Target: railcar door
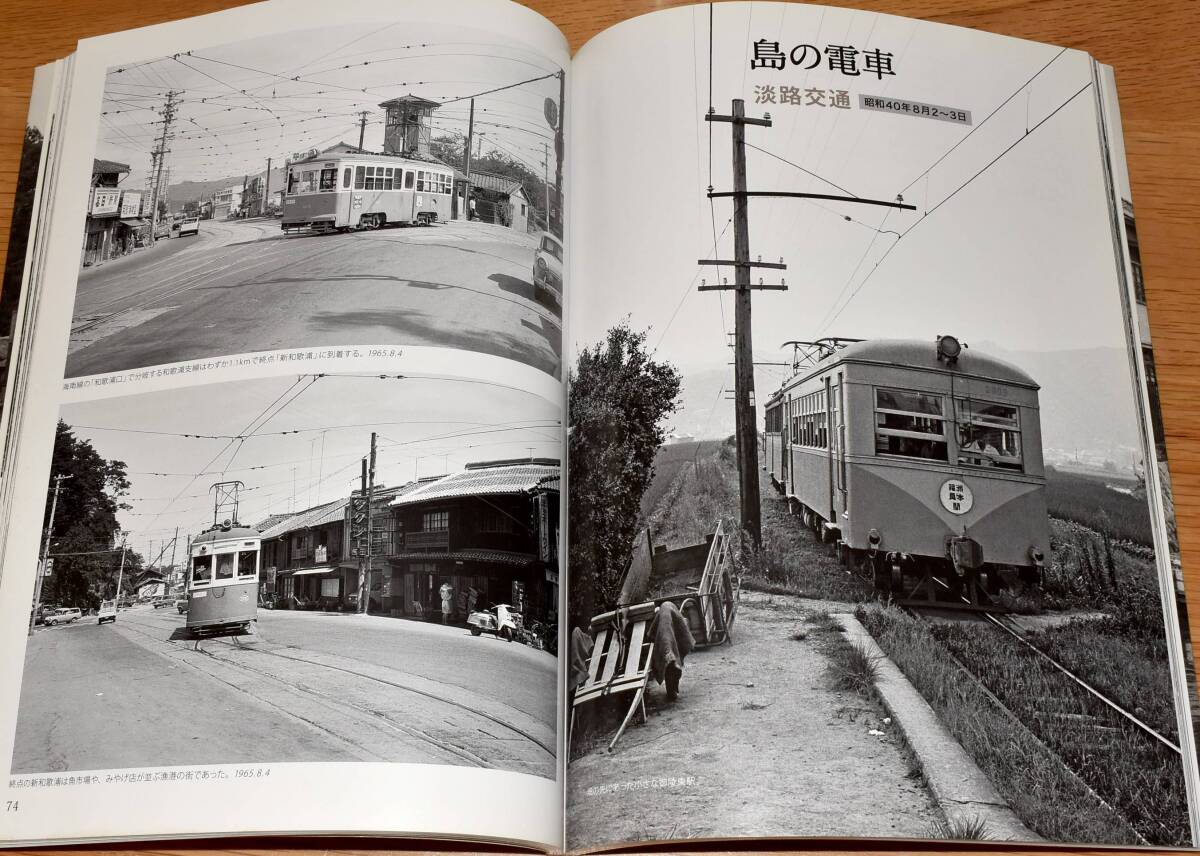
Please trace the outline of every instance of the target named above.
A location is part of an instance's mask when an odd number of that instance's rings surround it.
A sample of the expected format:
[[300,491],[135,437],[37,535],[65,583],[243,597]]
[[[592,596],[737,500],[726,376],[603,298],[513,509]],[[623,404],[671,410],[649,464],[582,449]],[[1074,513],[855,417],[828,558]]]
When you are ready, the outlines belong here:
[[828,520],[831,525],[840,527],[840,519],[837,512],[835,476],[836,466],[835,454],[836,438],[833,409],[834,405],[832,379],[827,375],[824,379],[824,386],[826,429],[827,442],[825,444],[828,469],[828,482],[829,486],[828,499]]
[[839,514],[847,510],[846,461],[846,445],[845,380],[843,375],[839,372],[830,403],[830,408],[832,428],[831,433],[831,444],[835,452],[835,502],[836,510]]

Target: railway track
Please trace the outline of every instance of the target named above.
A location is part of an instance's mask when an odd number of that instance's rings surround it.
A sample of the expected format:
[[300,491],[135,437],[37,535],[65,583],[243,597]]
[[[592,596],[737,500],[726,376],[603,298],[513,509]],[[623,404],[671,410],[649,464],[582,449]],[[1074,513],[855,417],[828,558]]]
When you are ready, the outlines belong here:
[[[365,671],[332,664],[296,654],[237,644],[213,637],[201,640],[210,645],[216,644],[217,650],[197,648],[197,652],[222,664],[259,680],[285,683],[289,691],[307,696],[322,704],[345,710],[356,716],[369,718],[386,729],[397,732],[437,750],[454,756],[467,765],[489,768],[498,766],[468,747],[435,735],[424,729],[399,721],[372,705],[359,703],[345,696],[322,691],[301,681],[289,681],[267,668],[248,662],[245,656],[230,657],[228,653],[245,652],[255,657],[273,658],[331,671],[368,684],[419,697],[498,727],[535,747],[555,762],[555,749],[536,734],[486,712],[434,693],[369,674]],[[142,629],[126,621],[122,627],[143,637],[149,642],[177,653],[186,648],[175,641],[164,641],[159,634]],[[305,719],[310,725],[328,731],[320,721]],[[346,735],[329,732],[340,740]],[[223,681],[234,688],[243,691],[242,687]]]

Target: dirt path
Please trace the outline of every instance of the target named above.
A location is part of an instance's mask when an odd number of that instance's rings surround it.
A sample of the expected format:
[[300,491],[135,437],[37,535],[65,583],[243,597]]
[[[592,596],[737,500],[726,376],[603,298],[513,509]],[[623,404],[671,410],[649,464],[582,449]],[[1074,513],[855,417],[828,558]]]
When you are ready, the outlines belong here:
[[[928,836],[930,823],[939,815],[878,707],[852,692],[831,690],[825,649],[829,643],[811,600],[744,591],[731,645],[695,652],[687,658],[679,700],[667,704],[664,688],[653,684],[647,696],[648,723],[632,725],[610,755],[602,742],[569,766],[569,848],[635,840],[724,836]],[[807,634],[801,641],[792,637],[801,629]]]

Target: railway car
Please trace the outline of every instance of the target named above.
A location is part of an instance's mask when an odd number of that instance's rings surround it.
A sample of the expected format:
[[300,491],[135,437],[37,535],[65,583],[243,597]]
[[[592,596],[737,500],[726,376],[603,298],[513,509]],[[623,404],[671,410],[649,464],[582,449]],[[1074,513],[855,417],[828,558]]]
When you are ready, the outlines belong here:
[[1050,543],[1036,381],[1023,371],[1006,362],[967,348],[952,336],[940,336],[934,341],[886,340],[825,340],[803,344],[794,375],[765,403],[765,463],[775,488],[788,499],[789,508],[826,540],[837,543],[841,560],[869,568],[877,588],[905,600],[946,601],[984,608],[999,590],[1037,584]]
[[316,231],[375,229],[391,224],[424,225],[452,218],[453,169],[445,164],[389,155],[365,153],[319,153],[288,165],[281,227],[284,231],[309,229]]
[[248,629],[257,617],[260,553],[260,533],[255,529],[227,520],[195,536],[192,542],[187,590],[187,629],[197,635],[211,635]]

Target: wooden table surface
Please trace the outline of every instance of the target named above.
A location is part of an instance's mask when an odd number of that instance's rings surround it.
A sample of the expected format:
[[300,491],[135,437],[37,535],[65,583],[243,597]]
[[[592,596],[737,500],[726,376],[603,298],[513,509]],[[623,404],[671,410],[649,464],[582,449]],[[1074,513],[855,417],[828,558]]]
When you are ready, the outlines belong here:
[[[1200,342],[1200,155],[1200,52],[1195,41],[1200,32],[1200,3],[1195,0],[855,0],[826,0],[832,6],[848,6],[954,24],[1085,50],[1116,69],[1161,392],[1188,591],[1200,600]],[[0,241],[6,242],[33,67],[72,52],[77,39],[241,5],[231,0],[0,0],[4,49],[0,56]],[[605,27],[635,15],[678,4],[651,0],[524,0],[563,29],[574,50]],[[322,853],[384,852],[405,845],[401,842],[338,842],[314,839],[310,842],[216,842],[186,846],[143,845],[129,849],[147,853],[277,853],[320,849]],[[804,852],[911,853],[912,847],[876,843],[869,849],[831,842],[806,845]],[[1014,853],[1022,850],[991,845],[970,853]],[[958,848],[929,846],[923,852],[954,853]],[[1193,638],[1200,643],[1200,620],[1192,620]],[[96,849],[95,853],[131,852]]]

